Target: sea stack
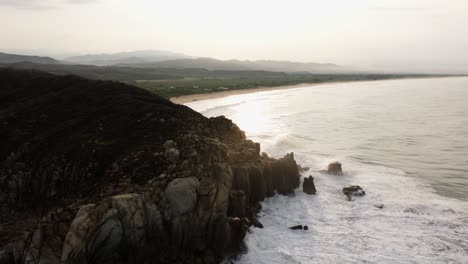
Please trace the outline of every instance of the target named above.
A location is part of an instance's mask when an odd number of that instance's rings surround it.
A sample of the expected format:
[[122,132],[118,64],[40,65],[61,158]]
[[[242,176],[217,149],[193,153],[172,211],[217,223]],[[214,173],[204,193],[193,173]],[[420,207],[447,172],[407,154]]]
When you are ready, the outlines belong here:
[[317,193],[314,182],[314,178],[312,176],[308,176],[310,177],[304,178],[303,185],[303,192],[310,195],[315,195]]
[[333,162],[328,165],[327,173],[333,175],[343,175],[342,168],[342,164],[338,162]]

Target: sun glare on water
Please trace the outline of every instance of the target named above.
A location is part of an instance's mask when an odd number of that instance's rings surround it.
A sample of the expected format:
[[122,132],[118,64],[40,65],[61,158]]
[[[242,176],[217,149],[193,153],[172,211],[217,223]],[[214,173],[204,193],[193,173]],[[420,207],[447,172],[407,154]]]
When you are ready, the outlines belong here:
[[234,122],[243,130],[248,134],[252,135],[256,135],[261,134],[268,129],[267,121],[265,117],[265,107],[264,103],[257,101],[253,100],[253,102],[246,103],[235,107],[236,115],[232,116]]

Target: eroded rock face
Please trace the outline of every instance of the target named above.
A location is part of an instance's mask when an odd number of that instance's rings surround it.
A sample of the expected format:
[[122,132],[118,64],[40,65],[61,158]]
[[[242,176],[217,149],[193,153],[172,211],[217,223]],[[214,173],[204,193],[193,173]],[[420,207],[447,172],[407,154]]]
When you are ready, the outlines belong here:
[[260,207],[259,202],[276,193],[288,195],[300,184],[298,168],[292,153],[280,159],[274,159],[260,153],[259,144],[246,139],[244,132],[224,116],[208,119],[184,106],[175,105],[146,91],[118,83],[91,81],[75,77],[62,77],[36,73],[31,78],[14,72],[0,80],[0,86],[9,88],[11,102],[22,100],[21,104],[12,103],[7,109],[0,108],[5,114],[0,117],[1,133],[0,166],[0,211],[2,219],[10,228],[0,230],[0,260],[18,263],[218,263],[228,254],[232,254],[240,248],[248,227],[254,224],[258,226],[256,215]]

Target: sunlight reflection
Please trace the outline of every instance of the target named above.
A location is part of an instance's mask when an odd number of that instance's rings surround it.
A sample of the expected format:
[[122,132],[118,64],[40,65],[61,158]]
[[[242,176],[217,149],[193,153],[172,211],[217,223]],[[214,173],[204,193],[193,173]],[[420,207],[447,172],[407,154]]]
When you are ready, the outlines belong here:
[[267,124],[264,111],[265,107],[264,103],[257,101],[252,102],[246,103],[235,107],[234,109],[236,113],[233,117],[234,120],[240,128],[250,135],[258,135],[267,130]]

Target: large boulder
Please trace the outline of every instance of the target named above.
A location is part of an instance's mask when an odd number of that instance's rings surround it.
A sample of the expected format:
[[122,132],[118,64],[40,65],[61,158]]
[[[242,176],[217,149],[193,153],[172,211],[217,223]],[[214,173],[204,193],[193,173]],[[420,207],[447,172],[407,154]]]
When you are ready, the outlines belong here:
[[192,212],[195,208],[197,201],[197,192],[200,184],[197,178],[193,177],[189,177],[185,178],[177,178],[169,183],[165,192],[165,195],[167,203],[164,213],[165,218],[168,220]]
[[97,205],[92,204],[86,205],[81,207],[71,225],[65,239],[61,258],[62,262],[71,263],[98,263],[108,261],[114,256],[136,259],[145,254],[144,251],[153,246],[157,246],[160,241],[163,237],[162,216],[156,206],[143,195],[133,194],[122,195],[114,196]]
[[303,192],[307,194],[313,195],[317,193],[314,182],[314,178],[312,176],[308,176],[310,177],[304,178],[303,185]]

